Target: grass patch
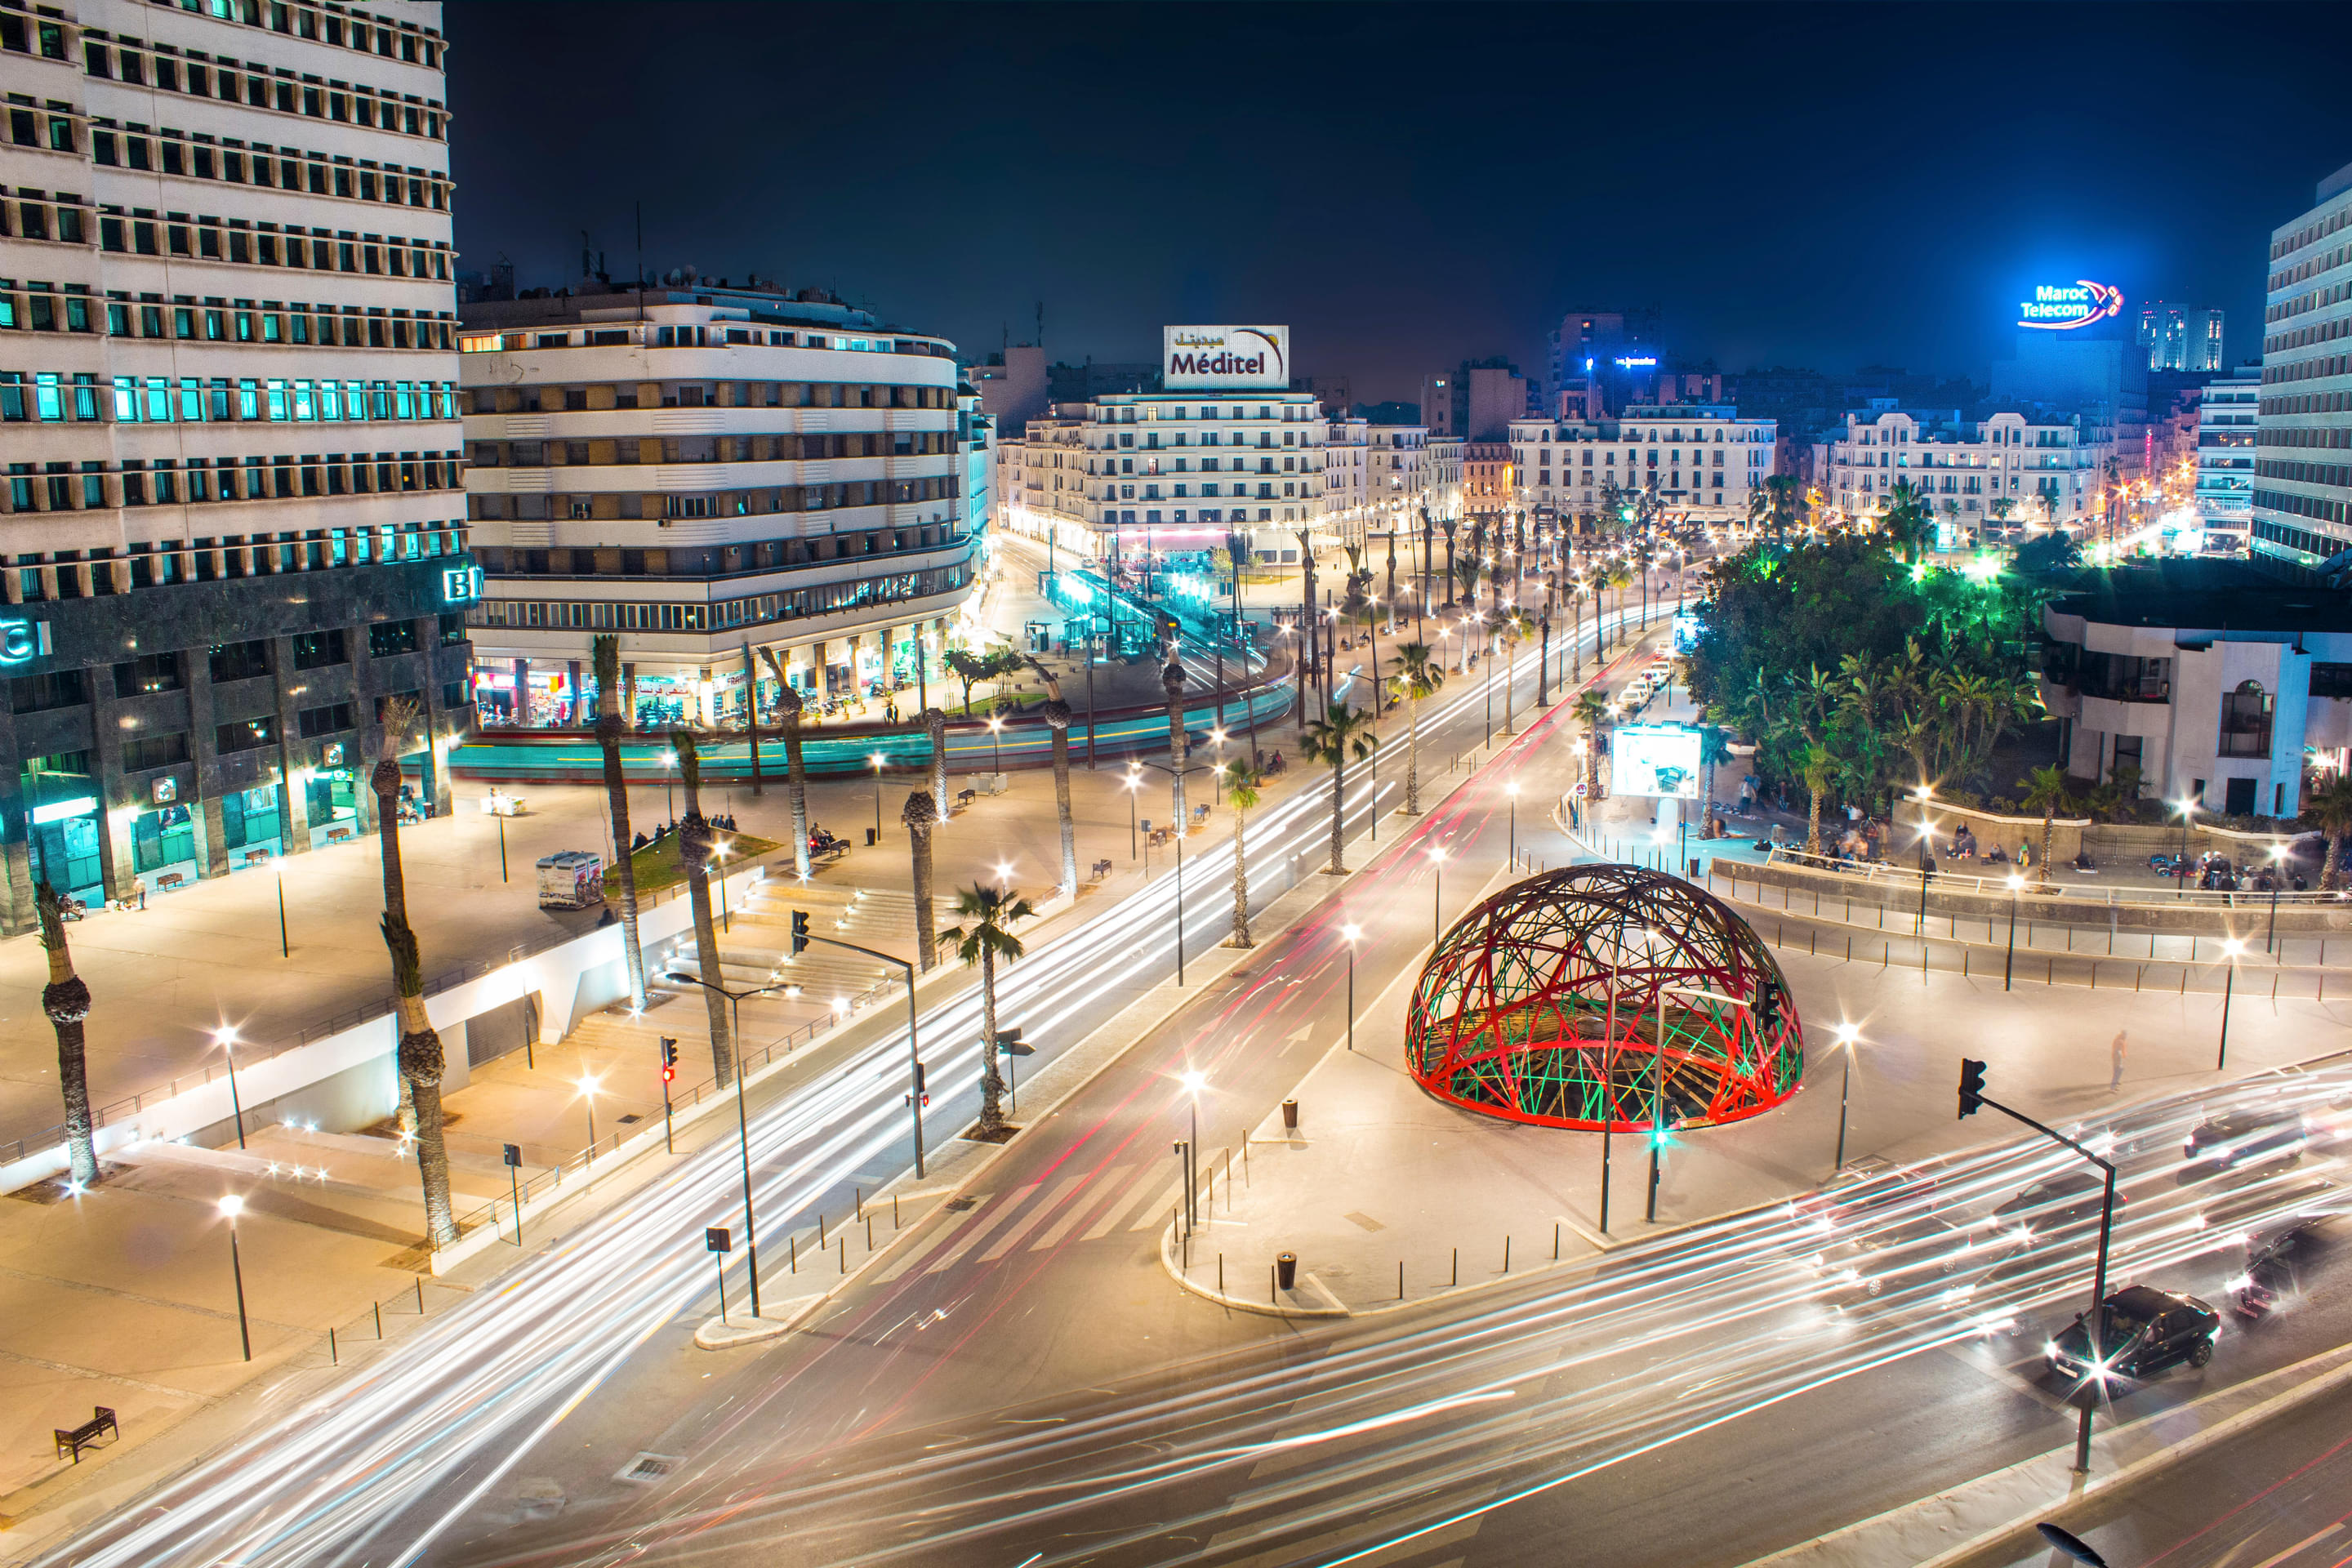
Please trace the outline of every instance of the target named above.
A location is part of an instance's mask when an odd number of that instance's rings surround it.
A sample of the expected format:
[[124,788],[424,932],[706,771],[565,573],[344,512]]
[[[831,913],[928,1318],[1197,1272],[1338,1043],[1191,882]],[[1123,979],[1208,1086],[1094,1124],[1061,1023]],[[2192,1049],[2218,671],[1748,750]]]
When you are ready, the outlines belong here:
[[[677,885],[686,880],[686,872],[679,858],[680,836],[675,833],[632,854],[632,867],[637,892],[642,895]],[[719,841],[728,847],[724,865],[730,867],[780,847],[780,844],[746,833],[721,834]],[[618,897],[620,879],[616,868],[607,869],[604,875],[607,897]]]

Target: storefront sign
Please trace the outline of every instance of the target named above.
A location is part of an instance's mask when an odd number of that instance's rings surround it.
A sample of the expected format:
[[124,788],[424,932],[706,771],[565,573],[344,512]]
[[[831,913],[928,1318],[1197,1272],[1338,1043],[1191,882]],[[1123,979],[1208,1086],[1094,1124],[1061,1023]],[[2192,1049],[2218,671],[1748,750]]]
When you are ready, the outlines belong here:
[[34,826],[66,820],[88,815],[96,809],[98,803],[95,797],[76,797],[35,807],[29,814],[29,821]]
[[1614,362],[1619,366],[1628,368],[1639,368],[1654,367],[1658,362],[1654,356],[1617,357]]
[[1288,327],[1285,326],[1164,326],[1162,385],[1171,389],[1288,389]]
[[2073,330],[2118,315],[2124,300],[2120,289],[2089,280],[2079,280],[2072,284],[2037,285],[2032,298],[2021,303],[2019,326],[2036,330]]
[[0,665],[20,664],[52,652],[50,626],[47,621],[10,619],[0,622]]
[[470,603],[480,598],[483,583],[483,573],[478,566],[445,567],[442,572],[442,599],[445,604]]

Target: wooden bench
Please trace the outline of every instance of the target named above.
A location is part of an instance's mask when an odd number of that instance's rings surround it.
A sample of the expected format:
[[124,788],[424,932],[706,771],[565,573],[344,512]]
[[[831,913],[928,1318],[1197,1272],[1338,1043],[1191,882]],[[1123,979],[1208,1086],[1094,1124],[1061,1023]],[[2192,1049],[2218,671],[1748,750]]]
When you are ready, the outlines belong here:
[[326,836],[327,842],[331,844],[344,842],[350,840],[354,837],[353,830],[346,826],[337,826],[330,828]]
[[177,871],[164,873],[158,877],[156,884],[159,890],[170,890],[179,888],[184,883],[185,878],[184,874]]
[[824,846],[811,850],[811,863],[822,862],[846,856],[851,847],[847,840],[835,839]]
[[91,1420],[71,1429],[60,1428],[53,1429],[57,1458],[70,1458],[77,1466],[82,1450],[96,1444],[100,1436],[119,1440],[119,1429],[114,1410],[98,1405]]
[[1098,882],[1104,880],[1111,873],[1113,862],[1106,858],[1094,862],[1090,869],[1090,879]]
[[966,788],[958,792],[955,797],[955,803],[958,808],[965,808],[973,805],[977,797],[976,790]]
[[247,868],[267,863],[272,858],[270,852],[265,849],[247,850],[243,857],[243,862]]

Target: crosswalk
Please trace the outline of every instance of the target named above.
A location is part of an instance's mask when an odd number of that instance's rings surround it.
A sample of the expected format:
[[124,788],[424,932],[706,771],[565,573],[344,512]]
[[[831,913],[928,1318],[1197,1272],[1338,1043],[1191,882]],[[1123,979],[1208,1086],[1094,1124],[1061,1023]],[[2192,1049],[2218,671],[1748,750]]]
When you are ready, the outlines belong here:
[[1170,1175],[1170,1162],[1118,1163],[1022,1185],[1004,1194],[969,1194],[970,1206],[876,1277],[885,1284],[913,1274],[943,1274],[970,1259],[980,1265],[998,1262],[1017,1251],[1042,1252],[1061,1245],[1082,1224],[1087,1224],[1079,1242],[1097,1241],[1122,1228],[1130,1233],[1152,1230],[1166,1221],[1181,1199],[1181,1178]]

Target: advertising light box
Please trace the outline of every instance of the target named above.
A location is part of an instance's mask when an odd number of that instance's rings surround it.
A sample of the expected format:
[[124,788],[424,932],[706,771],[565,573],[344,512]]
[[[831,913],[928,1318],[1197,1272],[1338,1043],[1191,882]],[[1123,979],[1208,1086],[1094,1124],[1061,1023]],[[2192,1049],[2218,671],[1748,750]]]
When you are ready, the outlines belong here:
[[1287,389],[1290,380],[1288,326],[1237,325],[1183,325],[1163,327],[1163,387],[1173,390]]
[[1630,725],[1618,727],[1611,736],[1612,795],[1697,799],[1701,779],[1701,731],[1680,725]]

